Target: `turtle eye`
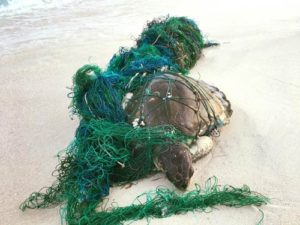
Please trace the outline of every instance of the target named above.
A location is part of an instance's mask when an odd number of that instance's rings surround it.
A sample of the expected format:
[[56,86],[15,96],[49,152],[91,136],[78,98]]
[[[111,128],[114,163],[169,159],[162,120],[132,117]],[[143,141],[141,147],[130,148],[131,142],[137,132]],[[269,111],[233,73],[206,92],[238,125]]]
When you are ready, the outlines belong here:
[[179,174],[178,173],[175,177],[175,181],[178,182],[180,182],[182,180],[182,176]]

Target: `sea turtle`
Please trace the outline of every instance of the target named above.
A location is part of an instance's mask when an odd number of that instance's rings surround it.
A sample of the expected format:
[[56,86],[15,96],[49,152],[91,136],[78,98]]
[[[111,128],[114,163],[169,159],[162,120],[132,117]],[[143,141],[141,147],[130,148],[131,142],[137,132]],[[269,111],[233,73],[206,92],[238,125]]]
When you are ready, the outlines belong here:
[[231,105],[224,94],[217,88],[202,81],[197,81],[190,77],[179,74],[171,73],[161,73],[150,78],[145,84],[133,93],[127,93],[123,101],[123,107],[127,115],[127,122],[132,123],[133,126],[152,126],[168,124],[172,125],[184,134],[193,137],[197,140],[189,143],[176,143],[163,149],[158,145],[154,151],[158,153],[155,159],[155,164],[157,169],[165,172],[168,179],[177,187],[181,189],[186,188],[194,171],[192,163],[208,153],[213,148],[213,142],[212,138],[221,127],[228,124],[230,116],[232,115]]

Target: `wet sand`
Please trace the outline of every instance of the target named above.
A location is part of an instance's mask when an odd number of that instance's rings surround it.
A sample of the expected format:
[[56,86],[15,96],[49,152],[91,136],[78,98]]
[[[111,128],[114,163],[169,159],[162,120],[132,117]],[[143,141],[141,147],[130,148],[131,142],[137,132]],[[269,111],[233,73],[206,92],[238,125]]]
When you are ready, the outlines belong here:
[[[261,207],[265,214],[264,224],[279,225],[300,225],[300,156],[299,152],[300,102],[300,27],[299,4],[292,1],[278,1],[265,3],[253,2],[245,4],[233,1],[221,4],[214,1],[205,4],[198,1],[182,1],[176,4],[172,1],[118,1],[114,3],[99,2],[90,0],[72,7],[4,17],[0,19],[0,147],[0,195],[0,225],[56,225],[60,224],[59,208],[21,212],[18,208],[19,204],[32,192],[51,184],[54,180],[51,174],[57,163],[55,155],[69,144],[79,121],[70,119],[68,107],[70,100],[66,97],[69,91],[66,87],[72,85],[72,76],[79,67],[87,63],[97,63],[103,68],[120,46],[132,46],[147,20],[162,15],[188,16],[196,21],[204,33],[210,39],[219,41],[222,45],[204,51],[204,55],[190,74],[218,86],[231,101],[234,112],[231,122],[223,131],[213,152],[195,164],[195,172],[188,190],[193,189],[193,183],[204,184],[205,180],[214,175],[218,177],[220,183],[238,186],[246,184],[255,190],[270,197],[272,201],[270,205]],[[207,224],[238,225],[256,224],[260,218],[260,212],[254,207],[236,208],[219,207],[211,213],[190,213],[163,219],[153,219],[150,224]],[[109,198],[122,206],[130,204],[136,196],[146,191],[153,190],[160,185],[176,189],[161,173],[141,181],[127,189],[121,187],[113,188]],[[132,224],[148,224],[145,220]]]

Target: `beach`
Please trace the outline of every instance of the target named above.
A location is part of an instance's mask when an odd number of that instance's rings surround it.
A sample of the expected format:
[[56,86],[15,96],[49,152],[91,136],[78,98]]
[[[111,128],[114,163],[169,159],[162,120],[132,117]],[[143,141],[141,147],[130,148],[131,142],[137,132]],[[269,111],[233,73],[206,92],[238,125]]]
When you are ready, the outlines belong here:
[[[224,128],[216,142],[213,151],[194,165],[195,173],[187,190],[193,190],[195,182],[203,186],[209,177],[216,176],[220,184],[228,184],[240,187],[245,184],[254,190],[271,198],[271,203],[261,207],[230,208],[221,206],[209,213],[197,212],[174,216],[163,219],[151,219],[149,224],[191,224],[254,225],[261,219],[260,208],[264,213],[264,225],[300,225],[300,156],[299,152],[300,140],[300,60],[300,3],[296,1],[251,1],[244,2],[231,0],[222,3],[218,1],[156,1],[133,0],[125,1],[98,1],[94,0],[80,1],[75,0],[43,8],[39,4],[35,7],[0,11],[0,163],[0,204],[0,225],[61,225],[59,207],[49,209],[20,211],[18,206],[31,193],[51,184],[55,179],[51,174],[58,162],[56,155],[68,146],[74,137],[74,133],[78,125],[78,119],[70,115],[68,94],[72,85],[72,78],[77,69],[86,64],[97,64],[104,69],[113,55],[118,51],[120,46],[131,47],[147,22],[159,16],[186,16],[194,20],[208,40],[217,41],[221,45],[205,49],[197,64],[191,71],[190,75],[203,80],[216,86],[225,93],[232,104],[233,114],[230,124]],[[138,195],[161,186],[177,189],[160,173],[153,176],[133,183],[132,187],[124,186],[112,188],[108,204],[115,201],[120,206],[130,205]],[[148,224],[145,219],[132,224]]]

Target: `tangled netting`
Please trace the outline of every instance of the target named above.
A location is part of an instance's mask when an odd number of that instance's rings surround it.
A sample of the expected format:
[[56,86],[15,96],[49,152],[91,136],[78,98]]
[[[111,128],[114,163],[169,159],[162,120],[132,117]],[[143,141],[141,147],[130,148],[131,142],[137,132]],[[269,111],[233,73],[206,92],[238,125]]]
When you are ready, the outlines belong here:
[[[21,204],[20,209],[45,208],[61,204],[63,217],[69,225],[79,225],[122,224],[124,221],[155,217],[164,217],[197,209],[205,210],[218,204],[237,207],[248,205],[259,205],[267,203],[268,199],[261,195],[250,191],[249,187],[236,188],[228,186],[221,188],[214,179],[208,180],[203,191],[197,185],[195,190],[182,195],[178,195],[170,190],[160,188],[153,192],[146,193],[138,198],[136,203],[126,207],[117,207],[99,212],[95,211],[105,196],[109,196],[109,189],[114,184],[120,184],[136,180],[151,174],[154,170],[153,158],[159,153],[152,150],[157,146],[167,146],[174,143],[186,143],[195,137],[185,135],[172,125],[161,125],[149,127],[133,126],[128,121],[122,105],[124,97],[128,92],[136,93],[142,90],[150,80],[163,73],[176,74],[184,79],[184,75],[192,68],[201,55],[201,50],[210,44],[204,44],[203,37],[196,24],[191,20],[184,17],[168,17],[150,22],[139,37],[135,47],[129,49],[123,48],[111,59],[107,69],[103,72],[97,65],[86,65],[79,69],[74,76],[74,86],[70,95],[72,99],[71,106],[72,113],[79,116],[80,124],[76,131],[75,138],[65,151],[59,154],[59,164],[53,174],[57,179],[52,186],[38,192],[34,192]],[[193,89],[193,83],[190,81],[188,88]],[[146,201],[142,201],[142,196],[146,197]]]

